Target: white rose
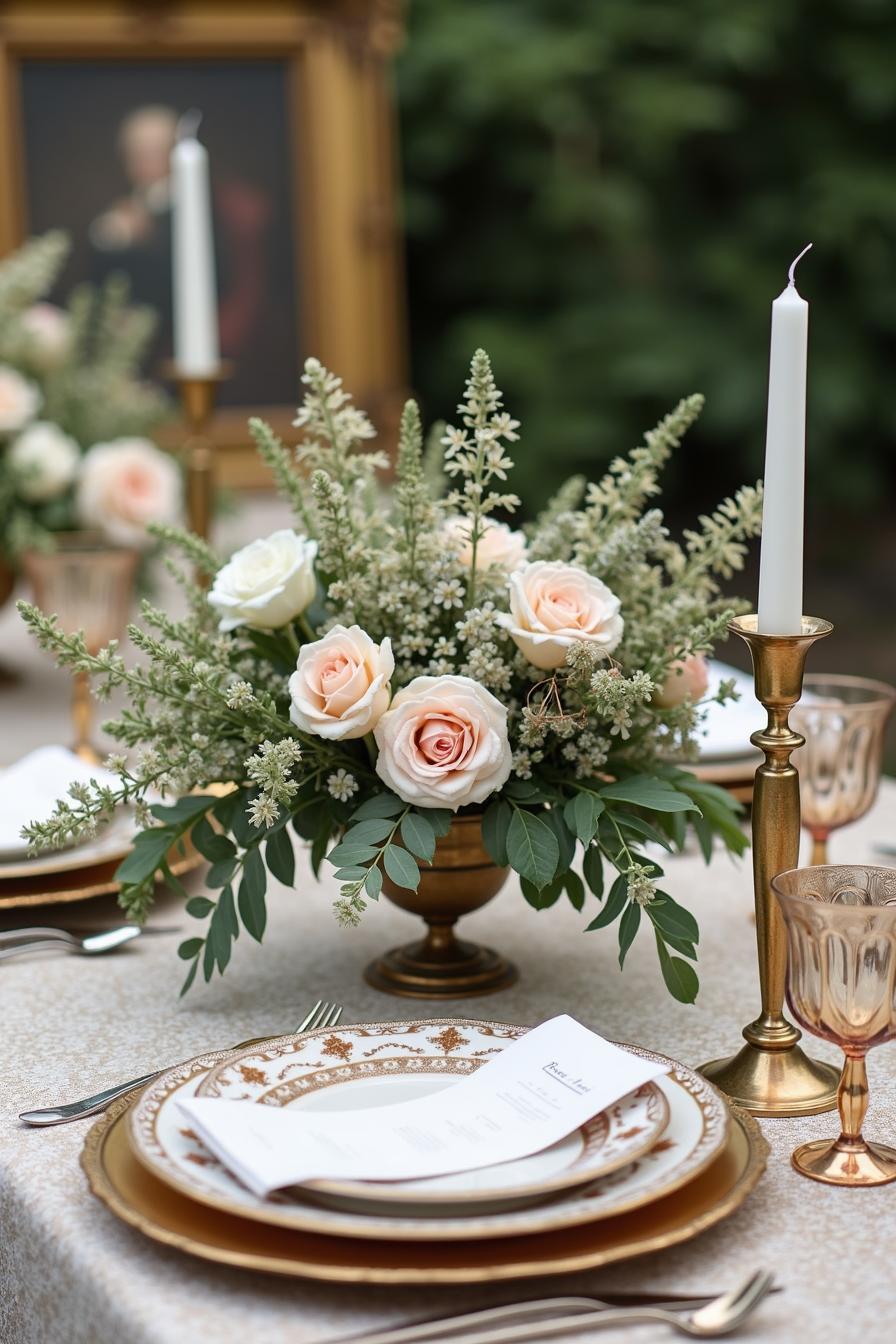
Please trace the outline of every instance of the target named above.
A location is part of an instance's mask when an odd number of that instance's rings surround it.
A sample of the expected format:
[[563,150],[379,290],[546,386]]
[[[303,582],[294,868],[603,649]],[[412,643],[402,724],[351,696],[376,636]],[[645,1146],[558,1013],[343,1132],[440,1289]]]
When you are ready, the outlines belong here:
[[504,785],[511,771],[511,751],[508,739],[506,706],[472,678],[450,675],[438,677],[420,676],[399,692],[373,732],[380,751],[375,768],[382,780],[405,802],[421,807],[442,807],[455,810],[465,805],[483,802]]
[[42,371],[50,371],[64,363],[71,346],[71,324],[69,314],[64,310],[50,303],[41,302],[31,306],[21,314],[20,322],[27,339],[27,355],[30,364]]
[[80,454],[76,441],[64,433],[54,423],[41,421],[33,423],[14,440],[9,449],[8,461],[18,479],[17,489],[20,496],[28,501],[41,502],[54,498],[61,494],[70,486],[76,475]]
[[42,403],[42,395],[37,386],[26,379],[14,369],[7,365],[0,365],[0,433],[13,433],[23,428],[36,414]]
[[288,529],[281,529],[267,538],[254,541],[234,554],[229,562],[217,573],[208,599],[220,616],[219,629],[225,633],[243,625],[259,629],[275,629],[284,626],[304,611],[313,600],[316,589],[314,566],[318,544]]
[[388,707],[390,696],[389,681],[395,669],[390,639],[386,638],[378,645],[357,624],[348,628],[337,624],[321,639],[303,646],[298,657],[297,668],[288,681],[291,700],[290,718],[300,729],[327,739],[350,739],[360,737],[374,727]]
[[[483,523],[484,530],[477,547],[476,572],[495,566],[509,573],[523,564],[526,558],[526,539],[523,533],[497,521],[485,519]],[[468,566],[472,563],[472,547],[469,521],[460,514],[445,519],[443,531],[448,546],[455,551],[461,564]]]
[[544,670],[555,669],[564,665],[568,648],[575,642],[593,643],[609,654],[616,648],[622,638],[624,623],[620,613],[620,601],[604,583],[577,566],[558,562],[536,561],[509,576],[510,614],[499,614],[497,621],[509,634],[526,658],[536,667]]
[[76,505],[79,517],[84,526],[98,529],[116,544],[128,547],[147,548],[154,543],[146,528],[150,522],[175,524],[181,517],[182,494],[181,472],[175,460],[145,438],[121,438],[107,443],[94,444],[84,455],[76,495]]

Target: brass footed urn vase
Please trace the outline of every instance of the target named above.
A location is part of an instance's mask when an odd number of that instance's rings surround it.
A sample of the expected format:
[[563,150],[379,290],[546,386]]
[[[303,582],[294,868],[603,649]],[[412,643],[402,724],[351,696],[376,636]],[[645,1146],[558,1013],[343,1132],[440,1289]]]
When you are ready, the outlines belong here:
[[437,840],[432,865],[423,868],[417,891],[398,886],[385,876],[382,893],[395,905],[422,918],[428,927],[424,938],[395,948],[368,964],[364,977],[371,986],[390,994],[422,998],[456,998],[482,995],[502,990],[516,981],[518,974],[515,966],[492,949],[456,938],[454,927],[459,918],[484,906],[502,889],[510,869],[494,864],[482,841],[481,815],[456,815],[447,834]]

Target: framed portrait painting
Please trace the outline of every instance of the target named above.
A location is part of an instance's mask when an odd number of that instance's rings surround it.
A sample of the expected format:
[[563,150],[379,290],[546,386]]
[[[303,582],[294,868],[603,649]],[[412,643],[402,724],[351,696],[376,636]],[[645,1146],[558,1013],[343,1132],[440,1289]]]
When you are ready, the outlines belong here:
[[179,119],[186,111],[199,110],[211,168],[221,350],[234,372],[221,386],[215,427],[222,479],[232,484],[259,484],[264,477],[248,443],[246,420],[259,413],[287,432],[300,397],[299,376],[304,358],[313,352],[339,372],[365,408],[388,430],[397,415],[405,384],[404,319],[399,240],[395,208],[395,151],[387,69],[399,28],[392,6],[370,0],[332,0],[325,4],[52,5],[32,2],[0,8],[0,248],[5,253],[31,234],[62,227],[73,245],[58,292],[117,273],[128,275],[133,298],[156,308],[160,321],[146,372],[156,377],[171,352],[171,268],[169,159]]

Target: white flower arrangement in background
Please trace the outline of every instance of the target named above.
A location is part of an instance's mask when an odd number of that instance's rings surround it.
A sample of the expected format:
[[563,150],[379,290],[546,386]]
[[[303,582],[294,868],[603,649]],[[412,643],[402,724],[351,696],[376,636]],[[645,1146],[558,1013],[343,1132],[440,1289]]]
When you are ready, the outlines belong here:
[[0,555],[14,565],[23,550],[51,545],[53,532],[83,528],[97,531],[112,544],[146,550],[154,541],[145,530],[148,521],[176,523],[182,516],[182,480],[179,466],[145,436],[167,411],[164,396],[139,378],[137,370],[156,319],[148,309],[129,307],[123,283],[113,280],[99,293],[84,287],[74,293],[67,311],[41,299],[52,286],[68,252],[65,236],[51,233],[31,241],[0,264]]
[[[762,517],[760,488],[745,487],[676,543],[653,504],[661,468],[701,409],[702,398],[688,397],[595,485],[574,478],[524,530],[504,522],[520,502],[505,487],[519,424],[504,411],[486,354],[476,352],[456,424],[443,431],[441,472],[426,458],[417,406],[404,407],[392,492],[378,488],[384,454],[359,450],[374,432],[335,376],[312,359],[304,367],[305,400],[296,422],[304,437],[293,455],[260,420],[250,423],[258,448],[295,513],[295,526],[254,542],[223,563],[202,541],[167,526],[153,531],[188,562],[181,575],[191,613],[180,622],[144,603],[144,623],[129,632],[148,664],[130,669],[113,647],[95,656],[35,608],[21,604],[25,619],[62,665],[89,673],[102,696],[123,687],[128,712],[106,727],[135,756],[112,761],[121,786],[80,790],[49,821],[26,828],[35,848],[55,846],[93,830],[120,803],[136,803],[146,827],[118,872],[123,907],[142,919],[171,847],[188,837],[213,864],[207,882],[217,897],[193,897],[186,908],[208,927],[179,948],[193,978],[225,969],[240,922],[258,940],[264,934],[266,874],[294,881],[293,835],[310,842],[314,872],[327,859],[341,883],[336,915],[354,924],[388,879],[413,888],[459,810],[481,814],[483,842],[496,864],[516,869],[526,901],[543,910],[565,896],[579,912],[590,898],[601,903],[587,930],[616,926],[621,964],[642,922],[651,927],[666,985],[683,1002],[696,996],[697,924],[662,888],[662,870],[643,845],[679,849],[692,828],[708,862],[716,839],[736,854],[746,845],[730,795],[687,772],[706,694],[704,657],[736,608],[718,590],[739,568]],[[192,583],[196,565],[212,580],[207,594]],[[176,801],[149,804],[159,790]]]

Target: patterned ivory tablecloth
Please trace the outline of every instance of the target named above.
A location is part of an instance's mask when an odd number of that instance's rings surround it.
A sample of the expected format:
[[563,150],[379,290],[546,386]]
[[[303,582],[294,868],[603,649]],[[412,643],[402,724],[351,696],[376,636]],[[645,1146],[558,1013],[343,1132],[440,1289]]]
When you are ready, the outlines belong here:
[[[346,1022],[455,1013],[530,1024],[564,1009],[609,1037],[638,1042],[694,1065],[737,1047],[740,1027],[758,1008],[749,865],[718,857],[709,870],[693,855],[668,862],[668,889],[700,918],[702,994],[693,1008],[672,1003],[661,984],[652,940],[640,936],[620,975],[612,936],[579,932],[586,920],[567,906],[538,913],[527,906],[512,882],[488,908],[463,923],[468,935],[498,947],[521,967],[520,983],[501,994],[456,1005],[388,998],[364,985],[360,969],[375,952],[414,934],[413,920],[384,902],[369,910],[359,931],[339,931],[329,913],[334,884],[316,885],[302,867],[294,892],[274,887],[264,947],[241,937],[226,976],[177,1000],[183,967],[174,954],[179,934],[159,934],[107,960],[44,955],[9,962],[0,968],[0,1340],[5,1344],[184,1344],[245,1344],[251,1340],[320,1344],[343,1335],[494,1300],[492,1289],[434,1290],[329,1286],[212,1266],[156,1245],[122,1224],[89,1194],[77,1159],[89,1121],[38,1132],[18,1125],[18,1111],[84,1095],[110,1083],[228,1042],[289,1029],[316,997],[344,1002]],[[829,1116],[762,1123],[773,1150],[767,1172],[740,1212],[690,1243],[601,1271],[539,1282],[538,1291],[600,1293],[602,1289],[723,1290],[758,1265],[774,1268],[787,1290],[765,1304],[743,1337],[771,1341],[860,1339],[867,1344],[893,1339],[892,1255],[896,1240],[896,1185],[873,1191],[839,1191],[801,1179],[789,1168],[788,1153],[800,1140],[833,1133],[836,1119]],[[0,693],[0,764],[45,740],[66,741],[65,682],[21,639],[9,610],[0,617],[0,655],[25,674],[17,689]],[[874,811],[833,843],[835,858],[873,861],[873,842],[896,840],[896,783],[886,781]],[[896,1055],[890,1045],[870,1055],[871,1104],[867,1136],[896,1142]],[[101,925],[116,918],[115,905],[100,901],[77,908],[77,920]],[[191,924],[175,900],[166,897],[152,916],[159,926]],[[663,1328],[641,1327],[637,1344],[671,1338]],[[608,1330],[575,1338],[611,1341],[636,1337]],[[837,1053],[813,1042],[817,1055],[835,1059]],[[0,928],[27,921],[7,915]]]

